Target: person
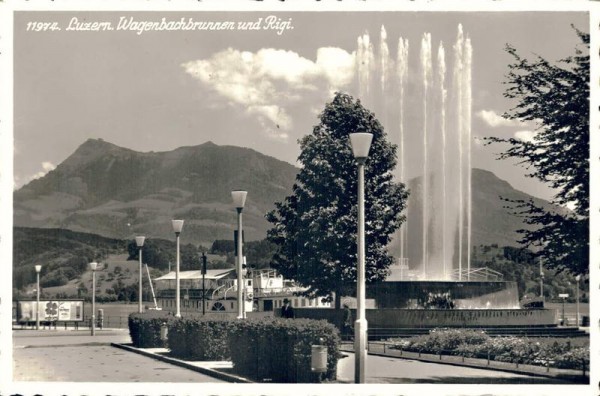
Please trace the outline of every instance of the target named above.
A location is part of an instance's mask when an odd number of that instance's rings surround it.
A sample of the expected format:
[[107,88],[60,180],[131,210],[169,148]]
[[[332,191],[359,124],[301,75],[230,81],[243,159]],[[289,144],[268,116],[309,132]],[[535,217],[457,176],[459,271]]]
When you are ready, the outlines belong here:
[[343,339],[351,340],[353,337],[353,327],[352,314],[348,305],[344,303],[343,307],[344,309],[342,335],[343,335]]
[[283,301],[284,304],[281,309],[281,317],[284,318],[294,318],[294,312],[293,308],[290,304],[290,302],[286,297]]

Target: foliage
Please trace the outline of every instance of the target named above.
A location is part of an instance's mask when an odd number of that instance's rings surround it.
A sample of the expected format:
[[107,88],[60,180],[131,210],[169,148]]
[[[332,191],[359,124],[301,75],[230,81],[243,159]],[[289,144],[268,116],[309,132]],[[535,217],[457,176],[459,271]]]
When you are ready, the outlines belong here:
[[233,363],[235,371],[259,381],[263,381],[283,383],[300,383],[315,382],[319,379],[316,374],[311,373],[311,346],[320,344],[327,346],[327,372],[323,374],[325,379],[335,379],[340,341],[338,330],[331,324],[326,321],[318,321],[307,319],[282,319],[264,318],[259,320],[252,320],[238,321],[230,336],[231,359]]
[[429,292],[423,306],[427,309],[455,309],[455,304],[449,293],[433,293]]
[[327,372],[323,374],[325,379],[335,379],[340,341],[338,330],[328,322],[305,319],[286,320],[272,317],[247,319],[242,321],[225,317],[201,317],[177,318],[162,311],[150,311],[140,314],[135,312],[129,316],[129,328],[133,345],[142,348],[149,348],[166,346],[160,337],[161,326],[166,324],[168,328],[168,346],[173,357],[197,360],[232,360],[236,373],[261,381],[292,383],[303,382],[314,382],[319,378],[311,372],[311,346],[321,343],[327,347]]
[[487,341],[489,337],[485,332],[478,330],[456,329],[433,329],[426,335],[416,337],[410,340],[410,343],[405,349],[425,352],[440,353],[454,350],[463,344],[474,345],[479,345]]
[[386,249],[393,232],[399,228],[405,217],[401,213],[405,207],[408,194],[403,184],[395,183],[392,179],[392,171],[396,164],[396,147],[387,141],[385,131],[374,115],[349,95],[337,93],[332,102],[327,104],[320,116],[320,123],[313,128],[313,132],[300,140],[301,153],[298,160],[302,165],[290,195],[282,202],[276,203],[276,209],[267,214],[267,219],[273,226],[268,232],[268,240],[278,246],[272,264],[286,279],[292,279],[309,288],[305,294],[311,297],[336,295],[335,307],[339,309],[341,296],[352,294],[356,283],[357,241],[357,167],[350,145],[348,135],[353,132],[364,131],[374,134],[369,157],[366,162],[365,179],[366,280],[370,282],[385,279],[392,260]]
[[553,64],[539,56],[533,62],[519,56],[515,48],[508,46],[507,51],[515,60],[509,67],[506,97],[517,101],[516,106],[504,115],[508,119],[537,123],[537,132],[532,141],[513,138],[508,139],[495,137],[488,138],[488,142],[509,144],[509,148],[499,155],[499,159],[516,159],[529,170],[528,176],[544,182],[557,191],[552,202],[561,207],[571,206],[573,210],[546,210],[530,201],[510,200],[517,215],[534,228],[518,230],[522,235],[521,243],[527,246],[542,246],[538,256],[543,257],[546,265],[559,271],[566,270],[574,274],[587,274],[589,270],[589,98],[590,65],[589,52],[590,34],[576,31],[586,50],[576,49],[576,54]]
[[[160,239],[149,238],[145,240],[142,250],[142,261],[152,267],[164,270],[168,269],[170,261],[173,265],[176,261],[176,242]],[[200,269],[199,256],[205,248],[201,247],[197,247],[191,244],[180,245],[180,270]],[[127,247],[129,255],[128,260],[139,260],[139,250],[134,240],[129,242]]]
[[169,339],[168,344],[172,355],[188,359],[197,360],[228,360],[230,357],[230,351],[228,335],[232,332],[232,328],[235,326],[236,322],[225,317],[219,318],[214,316],[209,318],[205,317],[191,318],[186,318],[170,323],[169,330]]
[[65,285],[69,280],[75,279],[87,270],[89,261],[100,261],[112,253],[122,252],[125,246],[122,240],[107,238],[92,234],[81,233],[63,229],[43,229],[15,227],[13,241],[13,286],[19,289],[36,282],[36,274],[33,265],[42,264],[42,269],[40,275],[40,284],[44,287]]
[[[530,298],[539,296],[540,290],[540,272],[539,267],[540,259],[535,257],[534,253],[525,248],[482,246],[475,246],[472,253],[472,268],[486,268],[502,273],[504,280],[517,282],[519,298]],[[554,269],[549,269],[544,266],[544,295],[547,300],[558,300],[558,294],[565,293],[570,295],[568,302],[575,302],[577,281],[574,275],[566,271],[558,272]],[[579,284],[581,302],[589,302],[589,279],[584,277]]]
[[480,358],[512,363],[548,366],[560,368],[581,369],[583,364],[589,368],[589,346],[574,346],[570,340],[557,341],[552,339],[541,340],[518,337],[491,337],[479,330],[457,329],[434,329],[427,335],[415,337],[397,343],[397,347],[407,351],[412,351],[426,353],[456,355],[475,358]]
[[165,311],[148,311],[143,313],[133,313],[129,315],[128,324],[131,339],[134,347],[143,348],[165,347],[165,343],[161,338],[161,327],[166,323],[168,325],[178,319]]
[[[252,241],[244,242],[243,250],[244,254],[247,258],[247,263],[257,269],[269,268],[270,266],[271,260],[276,250],[276,246],[266,239],[258,241]],[[223,255],[227,257],[227,263],[235,263],[235,246],[233,240],[215,240],[209,252],[213,254]]]

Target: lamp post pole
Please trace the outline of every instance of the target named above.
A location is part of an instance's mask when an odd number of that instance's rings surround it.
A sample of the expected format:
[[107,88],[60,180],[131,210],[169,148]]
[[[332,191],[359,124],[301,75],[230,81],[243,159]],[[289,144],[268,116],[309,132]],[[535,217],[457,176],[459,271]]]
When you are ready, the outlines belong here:
[[544,285],[544,279],[543,264],[543,260],[540,256],[539,262],[540,278],[540,297],[543,302],[544,300],[544,293],[543,289]]
[[245,310],[243,298],[243,276],[242,272],[243,256],[242,247],[243,249],[242,236],[242,213],[247,195],[247,191],[239,190],[235,190],[231,192],[232,197],[237,213],[237,227],[238,231],[237,244],[237,285],[238,319],[244,319],[244,310]]
[[144,244],[145,238],[144,236],[136,236],[135,239],[139,254],[138,253],[139,259],[139,274],[138,297],[138,312],[141,313],[143,312],[142,305],[142,276],[143,278],[142,271],[142,249]]
[[579,291],[579,287],[580,283],[581,275],[578,275],[575,277],[576,281],[576,326],[579,326],[580,321],[580,316]]
[[367,351],[366,349],[368,324],[366,319],[365,298],[365,229],[364,206],[364,168],[373,136],[371,133],[351,133],[350,138],[353,152],[358,164],[358,219],[357,242],[358,257],[357,274],[357,318],[355,322],[355,338],[354,342],[355,356],[355,383],[365,383],[365,379]]
[[176,236],[176,298],[176,312],[175,317],[181,317],[180,306],[180,245],[180,235],[183,226],[184,220],[172,220],[172,226]]
[[89,265],[91,270],[92,270],[92,313],[91,320],[92,318],[91,329],[91,335],[95,337],[95,288],[96,290],[95,281],[95,274],[97,267],[98,263],[92,261]]
[[205,315],[205,304],[206,306],[205,300],[206,302],[205,295],[206,290],[205,287],[205,278],[207,267],[207,257],[204,251],[202,254],[202,314]]
[[36,274],[36,295],[37,293],[36,300],[36,330],[39,330],[40,321],[39,318],[40,295],[40,272],[42,267],[41,265],[37,265],[35,266]]

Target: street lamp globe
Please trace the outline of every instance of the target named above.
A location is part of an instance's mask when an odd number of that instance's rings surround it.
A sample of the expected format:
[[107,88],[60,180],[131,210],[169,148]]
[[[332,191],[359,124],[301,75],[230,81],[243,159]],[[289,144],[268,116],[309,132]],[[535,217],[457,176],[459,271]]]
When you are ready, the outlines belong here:
[[145,236],[139,236],[135,237],[136,244],[138,248],[142,248],[144,245],[145,240]]
[[90,265],[89,266],[92,271],[96,271],[98,264],[97,262],[92,262],[88,264]]
[[354,157],[358,159],[366,159],[368,156],[373,136],[374,135],[370,133],[360,132],[352,133],[348,136],[350,136],[351,145]]
[[235,190],[231,192],[231,194],[233,201],[235,207],[239,210],[243,209],[244,207],[247,194],[247,191],[241,190]]
[[182,228],[184,223],[184,220],[172,220],[172,224],[173,230],[176,234],[178,234],[182,232]]
[[36,273],[40,273],[42,266],[40,265],[35,265],[35,269]]

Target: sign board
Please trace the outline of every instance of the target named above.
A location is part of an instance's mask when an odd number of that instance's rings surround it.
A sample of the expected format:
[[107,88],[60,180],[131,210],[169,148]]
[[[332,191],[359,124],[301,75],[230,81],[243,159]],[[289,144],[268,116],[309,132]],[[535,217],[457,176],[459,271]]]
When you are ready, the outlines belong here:
[[569,294],[563,293],[565,294],[560,294],[558,295],[560,299],[561,298],[568,298],[569,296]]
[[36,309],[38,313],[40,321],[83,321],[83,300],[40,300],[39,307],[37,301],[17,301],[17,321],[35,321],[37,317],[36,314]]

